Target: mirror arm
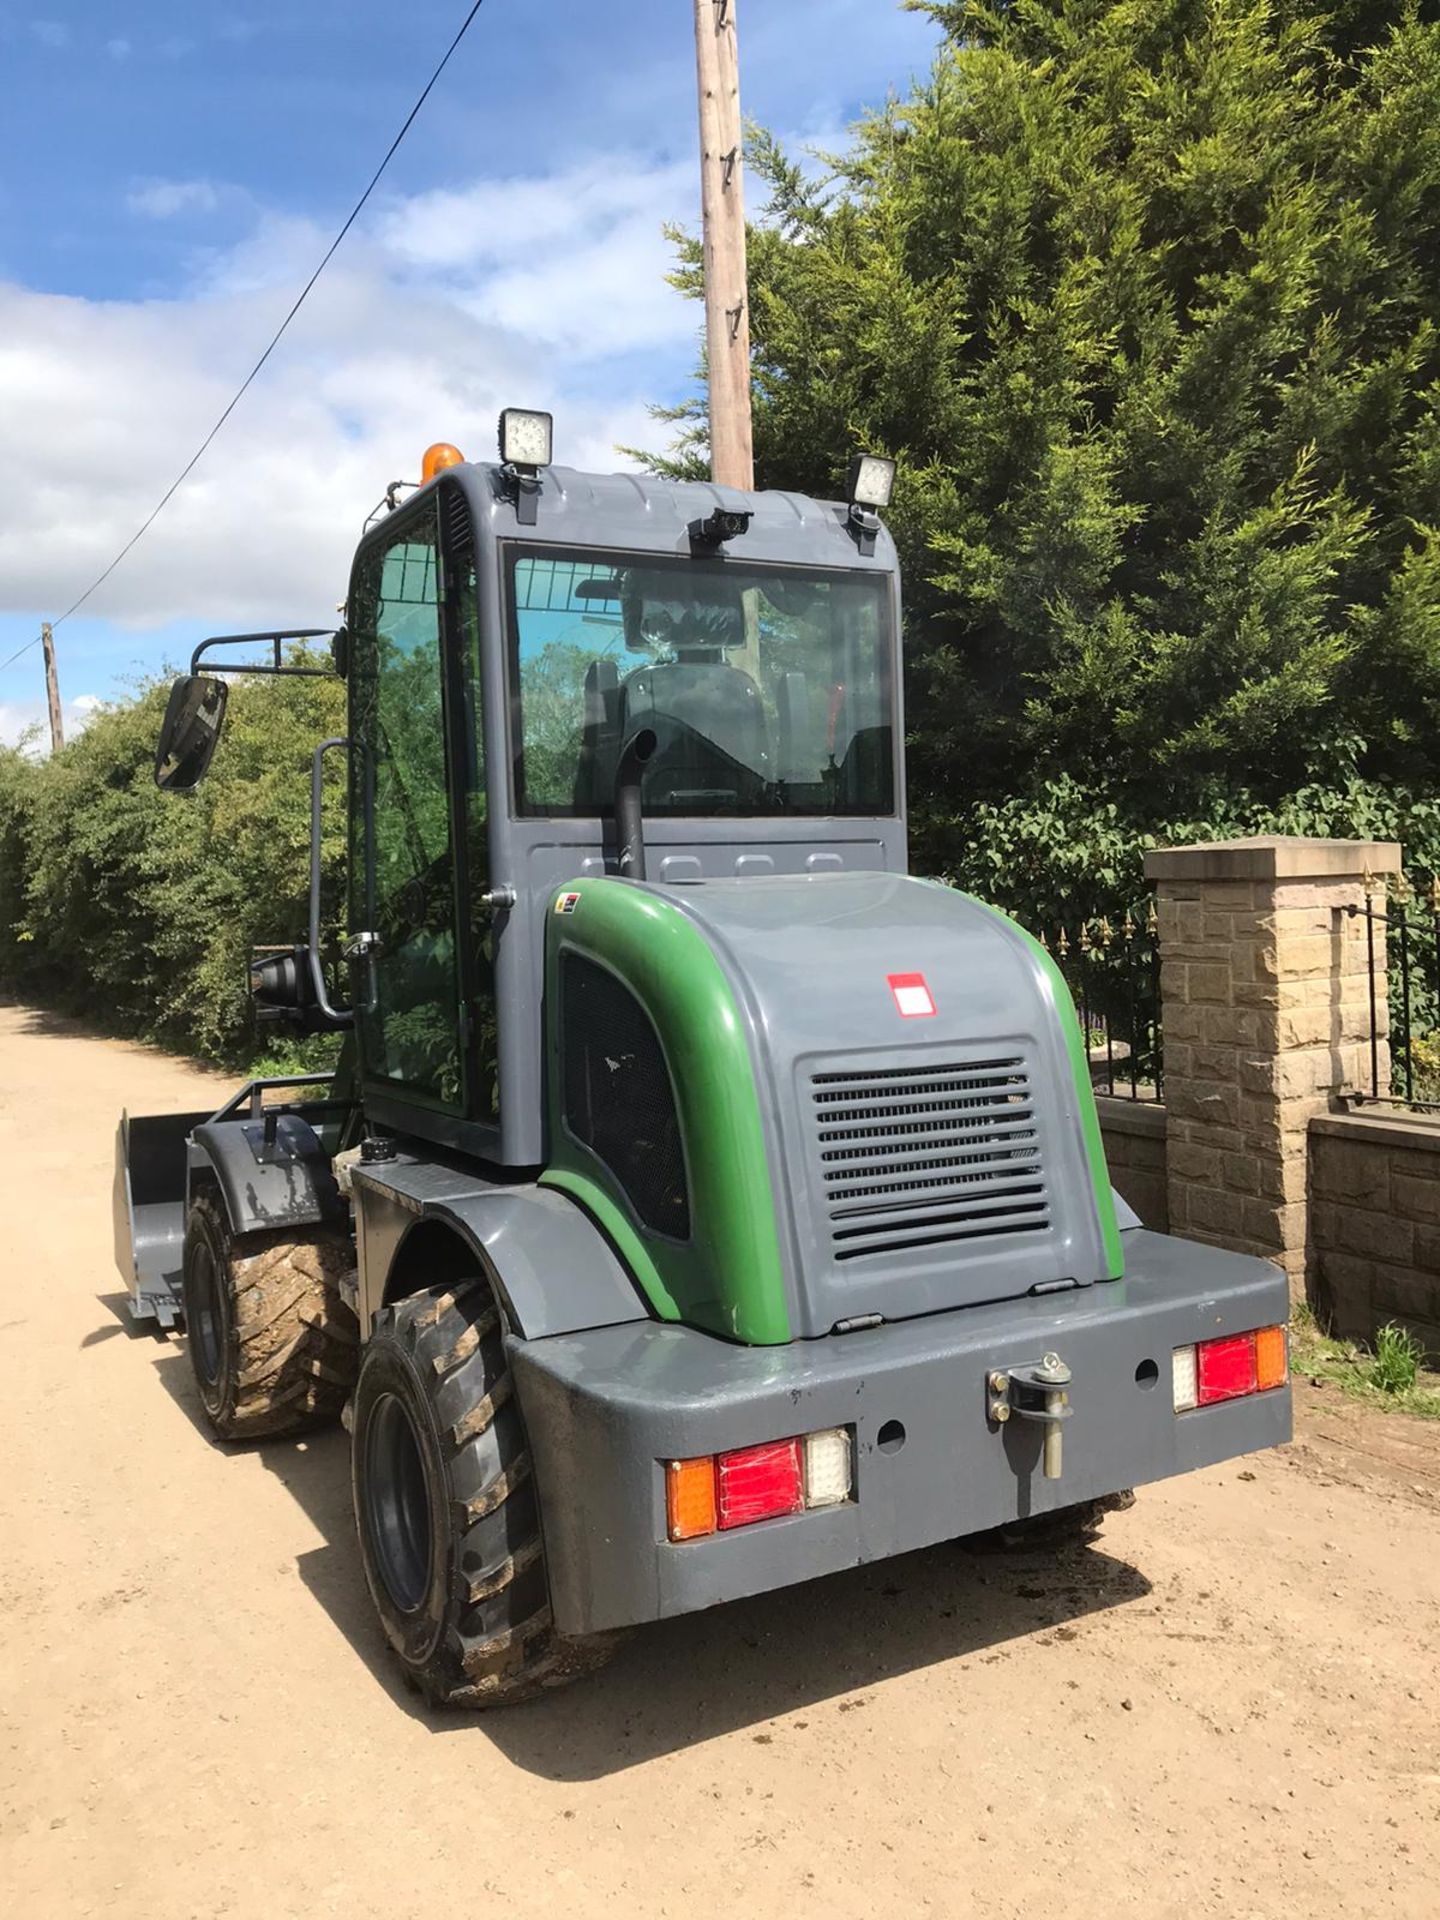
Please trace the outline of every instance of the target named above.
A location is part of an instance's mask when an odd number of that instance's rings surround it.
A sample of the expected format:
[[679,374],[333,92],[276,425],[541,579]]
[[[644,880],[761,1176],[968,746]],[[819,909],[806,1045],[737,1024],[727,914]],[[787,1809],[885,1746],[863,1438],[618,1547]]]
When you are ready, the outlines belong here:
[[333,632],[329,628],[214,636],[199,643],[192,654],[190,672],[198,674],[200,664],[211,648],[265,644],[273,649],[273,665],[222,662],[210,664],[210,671],[217,674],[238,673],[285,677],[332,677],[333,669],[292,667],[282,663],[282,646],[287,641],[321,639],[333,640]]
[[322,808],[324,757],[330,750],[349,749],[350,741],[341,735],[324,740],[315,748],[312,759],[310,888],[309,897],[309,964],[316,1005],[323,1016],[334,1028],[349,1027],[354,1023],[354,1010],[335,1007],[329,1000],[320,955],[322,840]]

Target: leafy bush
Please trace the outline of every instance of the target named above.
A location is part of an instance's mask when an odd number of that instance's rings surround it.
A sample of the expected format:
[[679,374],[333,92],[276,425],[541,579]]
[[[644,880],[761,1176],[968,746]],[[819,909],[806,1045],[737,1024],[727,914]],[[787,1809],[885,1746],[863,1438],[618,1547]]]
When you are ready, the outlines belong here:
[[1052,776],[1024,795],[1008,801],[979,800],[918,822],[915,862],[1004,907],[1029,926],[1050,927],[1104,914],[1117,924],[1147,898],[1143,856],[1153,847],[1272,833],[1398,841],[1410,872],[1427,877],[1440,873],[1440,801],[1399,786],[1388,786],[1358,774],[1354,746],[1339,756],[1334,781],[1309,783],[1277,801],[1215,783],[1196,810],[1152,813],[1088,787],[1069,773]]
[[[255,1052],[247,986],[247,963],[253,945],[290,943],[304,935],[308,895],[309,761],[316,740],[343,731],[344,690],[336,680],[241,679],[233,684],[224,737],[208,779],[190,795],[161,794],[151,773],[166,690],[158,680],[106,708],[61,754],[43,761],[11,749],[0,750],[0,983],[124,1031],[234,1064]],[[338,777],[333,776],[322,847],[331,896],[338,910],[344,846],[344,809]],[[306,1046],[299,1058],[324,1057],[325,1047]]]

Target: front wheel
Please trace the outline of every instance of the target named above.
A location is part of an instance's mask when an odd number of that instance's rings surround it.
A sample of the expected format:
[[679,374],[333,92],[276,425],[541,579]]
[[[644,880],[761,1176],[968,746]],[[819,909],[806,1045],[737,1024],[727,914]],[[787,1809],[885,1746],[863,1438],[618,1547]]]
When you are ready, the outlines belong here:
[[353,1262],[347,1239],[318,1229],[298,1239],[281,1230],[234,1234],[218,1198],[203,1192],[191,1206],[183,1252],[183,1296],[188,1352],[204,1412],[213,1432],[225,1440],[245,1440],[291,1433],[337,1418],[357,1372],[358,1322],[340,1287]]
[[550,1610],[537,1491],[520,1411],[513,1394],[498,1314],[484,1282],[474,1279],[431,1288],[381,1312],[364,1354],[354,1400],[352,1454],[354,1500],[365,1576],[383,1627],[408,1679],[435,1704],[480,1708],[520,1701],[601,1665],[611,1647],[605,1638],[567,1639],[555,1632]]

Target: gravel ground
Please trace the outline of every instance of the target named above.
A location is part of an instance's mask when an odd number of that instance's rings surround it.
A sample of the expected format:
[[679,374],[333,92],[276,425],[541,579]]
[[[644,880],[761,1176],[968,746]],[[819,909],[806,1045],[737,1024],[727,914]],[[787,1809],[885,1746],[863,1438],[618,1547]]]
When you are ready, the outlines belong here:
[[291,1916],[588,1915],[991,1916],[1424,1916],[1440,1910],[1440,1428],[1368,1412],[1330,1391],[1301,1389],[1296,1445],[1143,1492],[1092,1547],[1061,1558],[939,1549],[638,1633],[599,1678],[535,1705],[473,1721],[431,1714],[398,1681],[373,1622],[353,1543],[344,1434],[228,1452],[205,1440],[181,1342],[127,1334],[110,1249],[111,1146],[117,1111],[195,1107],[224,1086],[180,1063],[12,1006],[0,1009],[0,1448],[0,1912],[25,1920],[100,1914],[163,1920]]

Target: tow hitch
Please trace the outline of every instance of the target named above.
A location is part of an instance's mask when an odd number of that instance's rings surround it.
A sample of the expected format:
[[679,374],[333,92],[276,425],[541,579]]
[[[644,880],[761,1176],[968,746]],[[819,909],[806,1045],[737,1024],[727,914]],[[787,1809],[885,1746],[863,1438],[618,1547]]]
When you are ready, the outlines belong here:
[[1055,1352],[1047,1352],[1039,1364],[995,1370],[988,1375],[988,1417],[997,1426],[1003,1426],[1012,1416],[1043,1423],[1042,1471],[1045,1479],[1056,1480],[1062,1476],[1062,1422],[1073,1416],[1067,1389],[1073,1376],[1069,1367]]

